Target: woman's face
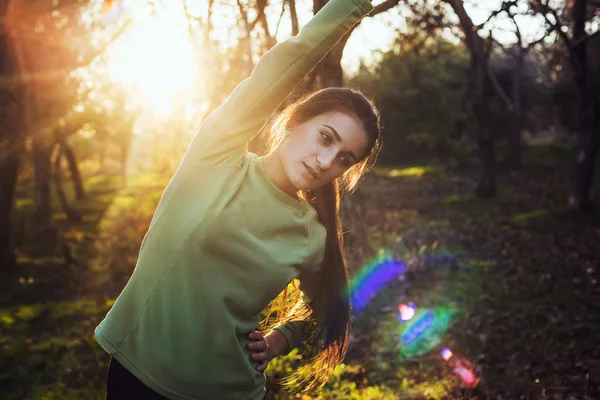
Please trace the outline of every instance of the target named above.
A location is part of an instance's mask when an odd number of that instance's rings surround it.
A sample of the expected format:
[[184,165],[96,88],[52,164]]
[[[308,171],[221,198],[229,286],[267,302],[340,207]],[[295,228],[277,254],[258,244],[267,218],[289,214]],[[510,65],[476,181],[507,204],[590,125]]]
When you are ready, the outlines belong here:
[[297,190],[313,190],[331,182],[342,175],[365,154],[368,144],[368,138],[367,133],[355,117],[338,111],[332,111],[317,116],[299,125],[292,127],[290,134],[281,145],[281,161],[285,175],[293,187]]

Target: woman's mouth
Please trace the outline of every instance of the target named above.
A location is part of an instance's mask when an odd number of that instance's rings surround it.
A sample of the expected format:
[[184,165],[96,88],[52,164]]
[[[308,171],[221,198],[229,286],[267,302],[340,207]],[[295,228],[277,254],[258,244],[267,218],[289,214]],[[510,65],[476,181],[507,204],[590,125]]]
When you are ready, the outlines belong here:
[[318,180],[318,176],[314,170],[309,166],[307,164],[303,163],[303,164],[311,177],[315,180]]

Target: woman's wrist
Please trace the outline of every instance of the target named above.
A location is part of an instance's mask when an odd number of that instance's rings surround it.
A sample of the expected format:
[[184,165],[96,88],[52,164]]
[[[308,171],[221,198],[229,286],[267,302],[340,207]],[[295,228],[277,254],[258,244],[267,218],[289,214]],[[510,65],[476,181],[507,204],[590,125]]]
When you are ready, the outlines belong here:
[[267,352],[270,360],[284,353],[287,348],[288,348],[288,344],[287,340],[283,334],[279,330],[273,329],[265,336],[265,340],[266,340],[268,344],[268,348]]

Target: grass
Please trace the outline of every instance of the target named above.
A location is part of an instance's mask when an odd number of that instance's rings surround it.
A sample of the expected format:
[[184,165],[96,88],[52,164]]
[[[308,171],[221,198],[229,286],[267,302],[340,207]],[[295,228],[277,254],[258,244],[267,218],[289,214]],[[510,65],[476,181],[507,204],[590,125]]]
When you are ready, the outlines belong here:
[[373,173],[379,176],[383,176],[391,178],[408,177],[421,178],[424,174],[432,172],[435,168],[431,166],[412,166],[410,167],[400,168],[386,167],[377,167],[373,168]]

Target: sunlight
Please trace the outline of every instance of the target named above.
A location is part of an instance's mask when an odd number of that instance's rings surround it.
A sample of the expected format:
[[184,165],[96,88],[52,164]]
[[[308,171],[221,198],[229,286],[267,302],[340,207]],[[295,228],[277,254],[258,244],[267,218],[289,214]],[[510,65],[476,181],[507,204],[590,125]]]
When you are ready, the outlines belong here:
[[197,66],[194,60],[194,48],[190,41],[184,23],[174,7],[167,7],[154,15],[150,14],[143,3],[132,4],[127,6],[137,8],[127,10],[135,16],[132,25],[110,50],[107,59],[107,67],[110,78],[124,86],[135,101],[154,112],[165,115],[171,112],[175,102],[190,96],[197,73]]

